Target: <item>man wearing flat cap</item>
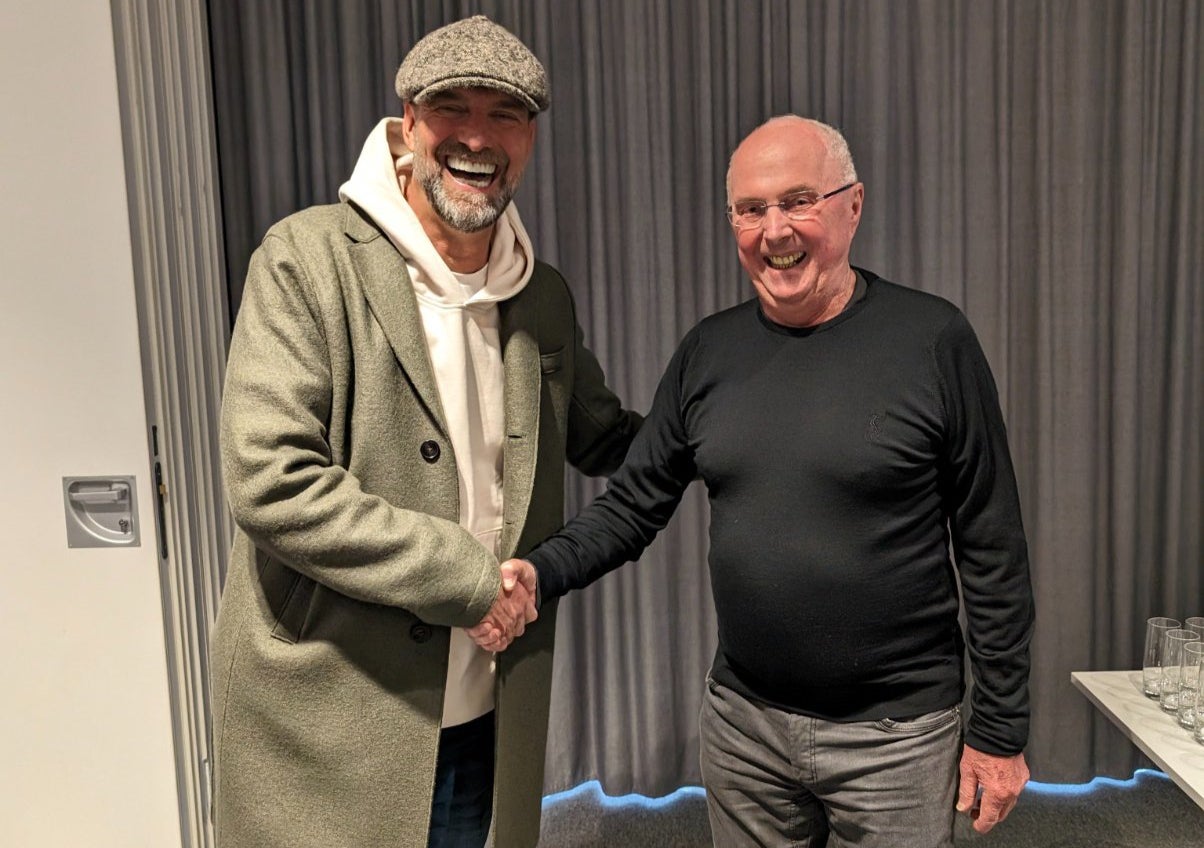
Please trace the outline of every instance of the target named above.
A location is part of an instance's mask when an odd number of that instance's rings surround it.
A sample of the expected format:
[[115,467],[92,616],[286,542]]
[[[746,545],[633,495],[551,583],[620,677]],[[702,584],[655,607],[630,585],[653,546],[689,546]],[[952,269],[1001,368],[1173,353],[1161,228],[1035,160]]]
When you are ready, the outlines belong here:
[[[219,848],[482,846],[492,825],[496,847],[529,846],[537,842],[555,621],[555,605],[536,607],[527,587],[502,583],[498,560],[523,554],[562,524],[564,460],[592,475],[617,468],[642,418],[622,408],[581,337],[568,287],[556,270],[539,262],[511,200],[535,142],[535,115],[548,106],[548,81],[541,63],[509,31],[479,15],[427,34],[406,56],[395,79],[405,117],[384,119],[372,132],[337,204],[306,209],[272,227],[253,257],[229,356],[220,435],[227,492],[238,530],[213,642],[214,818]],[[479,649],[464,632],[488,617],[519,638],[503,655]]]

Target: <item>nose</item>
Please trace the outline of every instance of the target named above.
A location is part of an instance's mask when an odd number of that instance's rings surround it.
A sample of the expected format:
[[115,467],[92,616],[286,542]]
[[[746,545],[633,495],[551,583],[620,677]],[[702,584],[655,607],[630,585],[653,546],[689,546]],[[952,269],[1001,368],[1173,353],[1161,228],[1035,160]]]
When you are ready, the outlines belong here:
[[765,237],[772,240],[787,237],[793,232],[790,220],[778,206],[772,205],[767,208],[762,224],[762,230]]
[[472,151],[477,152],[490,147],[492,138],[489,127],[488,117],[474,111],[465,116],[458,127],[457,140]]

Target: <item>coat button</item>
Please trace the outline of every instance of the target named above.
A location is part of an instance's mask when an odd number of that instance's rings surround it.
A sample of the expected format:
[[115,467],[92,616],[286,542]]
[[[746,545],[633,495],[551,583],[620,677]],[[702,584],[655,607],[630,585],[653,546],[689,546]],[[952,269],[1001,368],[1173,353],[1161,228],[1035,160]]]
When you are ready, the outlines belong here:
[[433,629],[428,625],[419,623],[411,626],[410,633],[411,638],[417,643],[421,644],[431,640],[433,633]]
[[423,459],[429,463],[433,463],[438,460],[441,453],[440,445],[435,441],[431,440],[426,440],[420,446],[420,453]]

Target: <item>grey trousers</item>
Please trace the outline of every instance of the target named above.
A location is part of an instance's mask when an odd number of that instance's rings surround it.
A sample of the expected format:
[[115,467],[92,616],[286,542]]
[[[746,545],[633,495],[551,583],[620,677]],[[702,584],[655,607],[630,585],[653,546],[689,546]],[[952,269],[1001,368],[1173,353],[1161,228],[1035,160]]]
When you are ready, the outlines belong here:
[[759,846],[811,848],[951,848],[962,735],[960,706],[905,721],[890,720],[838,723],[785,712],[750,700],[709,679],[700,714],[701,768],[714,844],[720,848]]

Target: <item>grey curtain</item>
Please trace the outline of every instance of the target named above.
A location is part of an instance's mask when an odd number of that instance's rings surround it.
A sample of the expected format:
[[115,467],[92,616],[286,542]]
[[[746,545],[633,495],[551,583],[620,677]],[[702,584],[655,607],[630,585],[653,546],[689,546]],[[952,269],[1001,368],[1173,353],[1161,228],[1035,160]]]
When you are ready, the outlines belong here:
[[[1137,668],[1143,618],[1204,613],[1204,461],[1204,204],[1204,13],[1196,0],[896,1],[607,0],[502,2],[212,1],[210,10],[230,291],[235,308],[249,253],[271,221],[310,203],[332,201],[375,120],[400,111],[390,81],[403,53],[422,33],[458,17],[483,11],[517,33],[548,66],[554,93],[518,203],[540,255],[563,270],[575,292],[589,341],[628,403],[646,409],[660,373],[681,335],[702,316],[750,297],[722,212],[727,158],[742,135],[773,114],[793,112],[831,122],[845,132],[867,189],[854,263],[961,304],[978,331],[999,383],[1021,487],[1037,600],[1030,763],[1037,780],[1064,781],[1128,774],[1139,761],[1133,749],[1070,685],[1071,670]],[[674,521],[642,561],[565,600],[559,640],[547,786],[551,792],[597,777],[607,792],[659,795],[698,780],[696,717],[716,633],[708,580],[706,493],[692,489]],[[600,485],[573,477],[569,513],[589,501]]]

